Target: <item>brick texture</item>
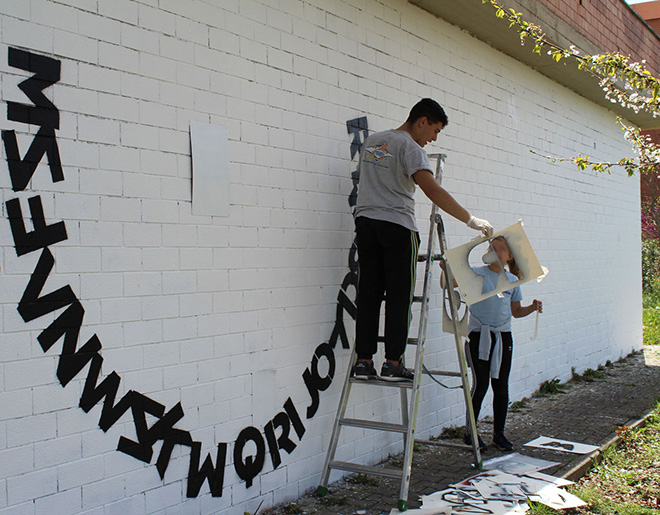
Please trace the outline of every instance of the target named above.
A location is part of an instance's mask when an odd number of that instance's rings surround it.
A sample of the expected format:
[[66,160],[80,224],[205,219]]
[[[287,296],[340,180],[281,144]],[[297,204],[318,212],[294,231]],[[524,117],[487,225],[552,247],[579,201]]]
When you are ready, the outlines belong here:
[[641,17],[635,10],[638,6],[628,6],[624,0],[541,0],[548,8],[582,35],[591,41],[603,52],[619,52],[625,55],[629,55],[636,61],[646,60],[648,68],[657,76],[660,72],[660,57],[657,50],[660,39],[656,33],[648,30],[644,23],[643,18],[645,11],[640,11]]

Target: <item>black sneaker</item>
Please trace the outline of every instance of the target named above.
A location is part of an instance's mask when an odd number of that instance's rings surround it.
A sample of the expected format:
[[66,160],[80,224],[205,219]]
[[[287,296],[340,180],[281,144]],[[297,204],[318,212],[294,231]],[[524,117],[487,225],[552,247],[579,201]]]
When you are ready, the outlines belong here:
[[[463,438],[463,441],[465,445],[472,446],[472,443],[471,434],[467,432]],[[485,452],[487,450],[487,446],[483,441],[479,435],[478,434],[478,438],[479,448],[481,452]]]
[[507,440],[503,433],[495,433],[493,436],[493,442],[495,446],[504,451],[513,451],[514,448],[512,443]]
[[414,378],[414,374],[410,370],[406,368],[399,362],[399,366],[389,362],[385,362],[382,366],[381,373],[381,379],[388,381],[412,381]]
[[358,361],[355,365],[353,369],[353,374],[356,379],[362,379],[366,380],[378,377],[377,373],[374,367],[372,362],[364,361]]

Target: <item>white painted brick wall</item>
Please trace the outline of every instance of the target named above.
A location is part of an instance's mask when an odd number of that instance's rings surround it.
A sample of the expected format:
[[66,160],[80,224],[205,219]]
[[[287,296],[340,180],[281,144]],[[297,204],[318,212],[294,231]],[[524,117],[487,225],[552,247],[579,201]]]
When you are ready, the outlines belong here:
[[[278,10],[264,0],[233,0],[214,5],[190,0],[20,1],[0,4],[0,99],[28,103],[17,85],[31,74],[8,65],[9,46],[60,60],[61,79],[43,91],[61,113],[56,135],[65,181],[53,183],[45,157],[25,191],[12,192],[6,158],[0,164],[0,189],[5,222],[0,225],[0,513],[252,513],[258,506],[289,502],[317,485],[349,356],[339,341],[334,350],[335,374],[312,419],[305,414],[312,401],[302,378],[318,346],[330,339],[354,234],[349,199],[356,160],[351,160],[346,121],[366,115],[371,131],[399,126],[419,97],[432,96],[445,106],[451,122],[428,151],[448,154],[443,185],[467,208],[501,228],[522,218],[539,260],[551,270],[545,281],[522,286],[525,302],[537,297],[545,301],[537,340],[531,341],[534,317],[514,321],[514,363],[511,381],[512,401],[532,394],[541,382],[613,360],[641,346],[639,183],[619,172],[599,176],[552,164],[528,151],[568,157],[582,152],[609,161],[630,153],[611,114],[402,0],[315,2],[291,1]],[[49,247],[56,261],[42,294],[69,285],[86,310],[77,348],[95,333],[102,343],[100,382],[114,371],[121,379],[115,403],[132,389],[170,410],[180,401],[184,416],[174,425],[202,444],[201,462],[227,442],[222,497],[213,497],[205,480],[196,499],[187,497],[190,448],[175,445],[163,480],[154,467],[162,444],[156,441],[149,465],[116,450],[119,437],[138,438],[130,409],[106,433],[99,428],[100,404],[86,413],[78,407],[89,364],[63,389],[56,376],[62,338],[45,354],[36,338],[63,310],[24,323],[16,309],[41,252],[16,256],[5,203],[18,197],[28,232],[32,230],[27,198],[40,196],[48,224],[64,221],[68,238]],[[229,135],[230,214],[227,218],[191,214],[190,122],[224,125]],[[249,489],[234,467],[234,446],[240,431],[251,425],[263,432],[290,397],[306,430],[301,440],[292,426],[288,437],[297,445],[275,470],[266,444],[264,464]],[[422,388],[418,435],[438,435],[444,426],[464,424],[461,394],[429,384]],[[401,449],[400,438],[352,428],[340,437],[337,457],[374,463]],[[439,287],[434,279],[426,361],[434,368],[456,368],[453,338],[441,332]],[[354,389],[348,413],[398,420],[399,396]],[[38,128],[9,120],[3,107],[1,129],[15,129],[21,157],[27,151]],[[449,246],[467,242],[475,233],[446,216]],[[419,193],[418,218],[424,245],[430,204]],[[352,342],[354,322],[344,314],[346,332]],[[317,365],[321,378],[329,373],[325,357]],[[254,453],[254,442],[247,442],[244,457]],[[151,428],[157,415],[145,416]],[[489,415],[490,394],[482,415]]]

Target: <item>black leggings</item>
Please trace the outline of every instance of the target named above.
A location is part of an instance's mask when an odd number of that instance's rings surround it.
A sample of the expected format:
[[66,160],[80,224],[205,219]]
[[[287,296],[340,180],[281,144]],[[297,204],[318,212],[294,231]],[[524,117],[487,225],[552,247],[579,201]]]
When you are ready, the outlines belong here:
[[493,392],[493,398],[494,434],[503,432],[505,425],[509,400],[508,383],[512,360],[512,337],[511,332],[502,332],[502,360],[498,379],[490,379],[490,365],[494,348],[495,336],[491,331],[491,353],[488,361],[478,360],[480,332],[470,332],[467,344],[469,364],[473,373],[472,398],[473,410],[477,421],[483,400],[491,383]]

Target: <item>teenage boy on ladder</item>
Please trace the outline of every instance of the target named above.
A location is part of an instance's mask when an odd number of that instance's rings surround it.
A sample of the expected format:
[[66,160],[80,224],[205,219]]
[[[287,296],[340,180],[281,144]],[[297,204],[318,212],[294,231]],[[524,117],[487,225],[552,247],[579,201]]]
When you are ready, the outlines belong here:
[[355,378],[366,379],[378,377],[372,360],[377,348],[381,302],[385,294],[385,361],[382,366],[380,379],[391,381],[412,381],[413,373],[404,366],[403,361],[409,327],[420,238],[416,224],[414,195],[417,184],[432,202],[445,212],[486,235],[492,234],[493,228],[488,221],[474,217],[464,208],[436,181],[427,155],[423,148],[427,143],[436,141],[438,133],[448,124],[447,115],[437,102],[429,98],[424,98],[414,105],[406,121],[398,128],[372,134],[364,141],[359,162],[359,188],[355,212],[356,242],[358,250],[358,283],[357,290],[356,347],[357,361],[353,370]]

